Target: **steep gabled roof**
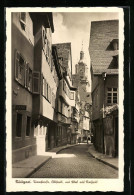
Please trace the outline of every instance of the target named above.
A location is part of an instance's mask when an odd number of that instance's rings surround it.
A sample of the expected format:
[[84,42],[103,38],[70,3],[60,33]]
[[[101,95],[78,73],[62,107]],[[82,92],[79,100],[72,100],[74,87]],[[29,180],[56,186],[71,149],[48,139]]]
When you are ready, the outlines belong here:
[[91,61],[92,66],[93,74],[102,74],[100,73],[105,72],[108,74],[118,74],[118,65],[117,67],[118,61],[114,60],[117,59],[114,57],[118,56],[118,50],[113,50],[113,47],[112,49],[111,44],[115,41],[117,41],[118,44],[118,20],[108,20],[106,21],[99,21],[91,22],[91,27],[90,40],[89,49]]
[[56,46],[58,55],[59,58],[63,58],[62,65],[63,69],[66,69],[66,71],[68,67],[68,63],[70,59],[69,58],[70,54],[71,56],[71,43],[57,43],[59,44],[54,44],[52,45]]

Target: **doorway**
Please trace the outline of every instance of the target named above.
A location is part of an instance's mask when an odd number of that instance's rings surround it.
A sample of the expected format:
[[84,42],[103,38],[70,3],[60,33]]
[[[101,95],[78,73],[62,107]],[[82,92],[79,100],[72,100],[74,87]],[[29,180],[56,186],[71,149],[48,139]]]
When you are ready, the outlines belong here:
[[119,156],[118,155],[118,151],[119,153],[118,148],[118,136],[119,138],[118,133],[118,117],[116,117],[115,120],[115,157]]
[[39,124],[36,126],[35,127],[34,131],[34,135],[36,138],[37,150],[37,154],[40,155],[44,153],[45,151],[46,153],[46,137],[47,127]]

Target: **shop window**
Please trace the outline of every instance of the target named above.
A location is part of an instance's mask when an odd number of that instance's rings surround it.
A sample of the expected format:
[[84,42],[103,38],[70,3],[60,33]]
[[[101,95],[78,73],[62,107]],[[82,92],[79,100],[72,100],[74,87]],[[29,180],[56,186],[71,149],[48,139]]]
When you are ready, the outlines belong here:
[[109,104],[113,104],[117,103],[117,88],[108,88],[107,95],[107,103]]
[[39,94],[40,93],[39,89],[40,91],[40,73],[36,71],[34,71],[33,74],[33,93],[35,94]]
[[22,114],[17,113],[16,127],[16,137],[21,137],[22,123]]
[[23,30],[25,30],[26,24],[26,13],[25,12],[21,12],[20,15],[20,23]]
[[26,136],[30,136],[31,123],[31,117],[27,116],[27,120],[26,131]]
[[16,81],[17,81],[22,85],[24,86],[25,74],[25,60],[24,59],[18,51],[16,52],[16,56],[15,71],[15,77]]

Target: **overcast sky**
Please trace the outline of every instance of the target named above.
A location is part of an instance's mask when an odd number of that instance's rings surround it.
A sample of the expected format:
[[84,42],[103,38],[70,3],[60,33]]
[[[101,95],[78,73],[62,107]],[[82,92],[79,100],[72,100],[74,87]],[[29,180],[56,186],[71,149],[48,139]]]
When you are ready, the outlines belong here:
[[54,27],[55,30],[52,36],[53,43],[60,43],[71,42],[72,50],[72,58],[73,74],[75,69],[75,64],[77,64],[79,60],[80,56],[80,52],[82,48],[82,40],[83,42],[83,50],[85,54],[86,62],[88,66],[90,65],[90,61],[88,49],[89,45],[90,33],[90,27],[91,21],[110,20],[114,19],[118,19],[118,15],[117,11],[116,13],[111,12],[109,13],[105,12],[101,13],[85,12],[72,12],[74,13],[66,12],[55,12],[53,13]]

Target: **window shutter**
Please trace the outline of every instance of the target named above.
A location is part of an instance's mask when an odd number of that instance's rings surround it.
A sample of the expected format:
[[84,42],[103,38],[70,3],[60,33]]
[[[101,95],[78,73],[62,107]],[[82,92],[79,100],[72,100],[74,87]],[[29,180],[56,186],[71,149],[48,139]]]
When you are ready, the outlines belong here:
[[46,79],[44,77],[44,96],[46,97],[47,92]]
[[43,90],[44,82],[44,78],[42,73],[41,75],[41,94],[44,95],[44,88]]
[[50,101],[50,86],[48,84],[48,101]]
[[27,63],[25,63],[25,86],[27,89],[28,85],[28,77],[29,79],[28,68],[29,68]]
[[28,80],[29,78],[28,83],[29,81],[28,85],[28,89],[32,92],[32,71],[29,67],[28,77],[29,76]]
[[49,100],[51,104],[52,99],[51,101],[52,98],[51,95],[52,97],[51,90],[51,86],[50,88],[50,100]]
[[42,30],[42,46],[45,53],[46,56],[46,38],[47,40],[46,31],[44,27]]
[[20,15],[20,23],[23,30],[25,30],[26,24],[26,13],[25,12],[21,12]]
[[24,59],[18,51],[16,51],[15,54],[15,80],[19,82],[20,84],[24,86],[25,85],[24,81],[25,83],[25,60]]
[[25,12],[21,12],[20,15],[20,20],[24,23],[26,23],[26,13]]
[[47,91],[46,97],[48,101],[48,83],[46,83],[46,93]]
[[40,94],[40,73],[36,71],[33,71],[33,93],[36,94]]
[[45,31],[43,27],[42,32],[42,47],[44,50],[45,42]]
[[18,76],[19,72],[18,74],[19,68],[19,52],[17,50],[15,53],[15,68],[14,66],[15,70],[15,80],[19,81],[17,80],[19,80]]

